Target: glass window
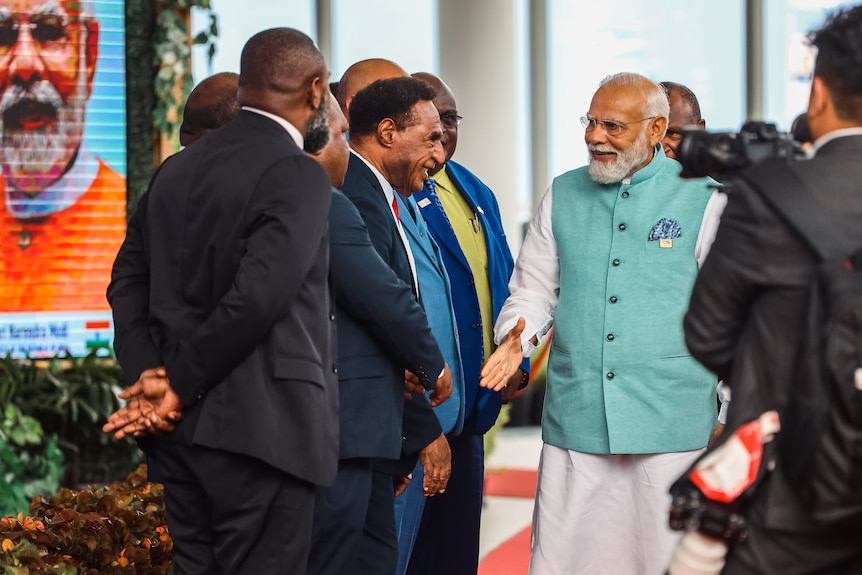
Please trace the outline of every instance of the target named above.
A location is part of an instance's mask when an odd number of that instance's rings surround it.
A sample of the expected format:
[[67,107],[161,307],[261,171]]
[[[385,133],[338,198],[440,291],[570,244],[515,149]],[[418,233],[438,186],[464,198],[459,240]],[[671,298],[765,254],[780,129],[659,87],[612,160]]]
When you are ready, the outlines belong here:
[[855,2],[835,0],[766,0],[764,9],[765,31],[764,43],[766,76],[764,114],[767,120],[777,123],[780,129],[788,130],[796,116],[807,109],[811,78],[816,51],[807,45],[807,34],[823,25],[829,12],[840,6],[851,5]]
[[566,0],[549,0],[549,101],[550,135],[549,168],[552,176],[588,163],[579,117],[587,111],[592,97],[601,79],[610,74],[626,71],[638,72],[656,81],[675,81],[690,87],[698,97],[708,129],[737,130],[745,118],[744,78],[745,74],[744,33],[744,0],[727,0],[720,3],[706,0],[654,0],[647,2],[628,0],[605,0],[601,2],[573,2]]
[[438,37],[437,0],[412,0],[408,2],[401,0],[332,0],[333,10],[333,60],[330,64],[332,69],[331,73],[333,80],[337,80],[349,66],[358,61],[370,58],[385,58],[394,61],[411,73],[421,71],[436,73],[438,69],[437,49]]
[[[285,26],[298,29],[316,40],[315,0],[255,0],[253,9],[249,9],[249,4],[243,2],[219,1],[213,2],[217,14],[220,35],[215,42],[217,50],[210,69],[207,55],[204,46],[195,46],[192,51],[193,65],[192,63],[193,76],[196,83],[214,73],[225,72],[239,72],[240,56],[243,46],[249,38],[259,31],[277,26]],[[209,27],[209,19],[206,11],[192,9],[191,30],[192,35]]]

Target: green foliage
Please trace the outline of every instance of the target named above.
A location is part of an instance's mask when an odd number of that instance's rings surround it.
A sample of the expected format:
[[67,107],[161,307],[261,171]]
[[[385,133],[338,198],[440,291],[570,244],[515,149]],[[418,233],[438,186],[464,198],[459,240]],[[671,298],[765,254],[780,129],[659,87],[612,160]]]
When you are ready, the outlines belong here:
[[[84,357],[69,357],[42,361],[18,360],[7,357],[0,361],[0,397],[7,396],[7,405],[15,406],[32,421],[40,423],[46,437],[53,437],[65,457],[66,470],[62,484],[75,486],[87,483],[101,483],[113,481],[123,476],[141,462],[142,455],[131,438],[118,441],[100,430],[109,415],[121,407],[123,403],[115,396],[122,390],[123,374],[114,358],[104,358],[92,353]],[[24,420],[18,432],[33,431]],[[55,488],[41,493],[54,492]]]
[[63,473],[63,456],[58,447],[56,437],[52,436],[45,439],[42,427],[35,418],[23,414],[18,406],[8,402],[2,409],[2,419],[0,419],[0,473],[2,477],[0,484],[0,514],[4,515],[15,514],[26,508],[31,499],[38,494],[56,492]]
[[76,491],[63,489],[49,498],[35,497],[30,505],[30,516],[20,515],[0,519],[0,564],[6,564],[4,574],[34,573],[60,575],[166,575],[171,572],[173,543],[167,530],[162,486],[146,483],[146,467],[141,466],[121,483],[106,487]]
[[[182,114],[183,105],[194,84],[191,69],[191,45],[203,45],[207,47],[208,58],[211,63],[216,51],[215,40],[219,34],[217,17],[209,0],[163,0],[157,19],[154,62],[157,68],[154,84],[156,99],[153,121],[156,128],[172,140],[177,140]],[[200,31],[190,40],[185,14],[191,8],[199,8],[209,12],[209,26],[204,30]]]

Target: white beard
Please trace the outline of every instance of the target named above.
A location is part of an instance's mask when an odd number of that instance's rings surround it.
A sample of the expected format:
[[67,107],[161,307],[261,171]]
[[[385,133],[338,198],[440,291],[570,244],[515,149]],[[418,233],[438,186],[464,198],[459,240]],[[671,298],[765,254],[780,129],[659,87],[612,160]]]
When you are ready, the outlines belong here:
[[617,154],[615,160],[602,162],[595,159],[589,154],[589,174],[594,181],[601,184],[610,184],[620,182],[635,168],[645,162],[649,156],[649,147],[645,128],[634,143],[627,149],[621,150],[608,145],[588,145],[588,151],[605,152],[613,152]]
[[[7,184],[19,191],[31,194],[39,193],[62,176],[78,149],[83,136],[85,105],[83,99],[75,98],[67,106],[51,83],[43,80],[26,89],[16,85],[9,86],[0,99],[0,131],[2,138],[0,149],[0,159]],[[17,128],[8,128],[4,125],[3,116],[9,108],[24,100],[30,100],[53,106],[56,111],[57,119],[38,130],[27,131]]]

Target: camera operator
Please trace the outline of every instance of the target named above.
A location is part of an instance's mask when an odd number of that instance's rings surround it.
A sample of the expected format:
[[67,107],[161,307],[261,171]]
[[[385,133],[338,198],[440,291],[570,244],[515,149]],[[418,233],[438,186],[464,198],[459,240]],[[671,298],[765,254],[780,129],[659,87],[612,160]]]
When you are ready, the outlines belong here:
[[[684,324],[686,340],[691,353],[732,387],[735,400],[728,416],[728,429],[733,430],[771,410],[780,410],[788,401],[798,337],[804,323],[808,286],[818,263],[815,255],[762,198],[742,182],[735,183],[715,241],[695,285]],[[818,51],[807,116],[814,142],[812,159],[795,163],[796,172],[819,202],[835,215],[833,221],[854,232],[853,242],[862,247],[862,41],[862,5],[831,14],[824,27],[809,36]],[[733,575],[862,574],[862,540],[859,533],[815,523],[796,492],[789,487],[779,458],[772,474],[756,488],[747,505],[748,541],[731,545],[723,573]]]

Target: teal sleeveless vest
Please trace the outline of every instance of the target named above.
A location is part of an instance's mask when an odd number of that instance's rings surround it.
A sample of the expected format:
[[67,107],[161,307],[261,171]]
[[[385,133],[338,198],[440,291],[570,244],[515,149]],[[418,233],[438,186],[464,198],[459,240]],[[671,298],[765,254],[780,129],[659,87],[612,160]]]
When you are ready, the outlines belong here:
[[[717,421],[715,377],[691,357],[684,342],[682,323],[698,268],[694,248],[711,191],[708,179],[683,180],[679,176],[680,164],[667,158],[659,145],[652,161],[633,175],[630,183],[599,185],[590,178],[587,166],[564,174],[553,181],[552,226],[560,263],[560,290],[549,362],[543,417],[543,441],[565,449],[598,454],[662,453],[704,448]],[[652,230],[662,223],[667,227],[679,226],[679,236],[669,241],[650,240]]]

